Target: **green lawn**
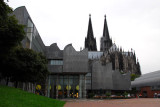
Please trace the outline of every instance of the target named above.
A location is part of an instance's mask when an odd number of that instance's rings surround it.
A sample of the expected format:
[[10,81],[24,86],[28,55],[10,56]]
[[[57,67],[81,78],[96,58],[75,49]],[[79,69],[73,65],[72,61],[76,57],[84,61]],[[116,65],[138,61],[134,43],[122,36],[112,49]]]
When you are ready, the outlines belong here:
[[2,86],[0,84],[0,107],[64,107],[62,106],[66,103],[63,101],[61,101],[53,99],[38,95],[32,94],[34,93],[30,93],[20,90],[22,89],[10,88],[12,87]]

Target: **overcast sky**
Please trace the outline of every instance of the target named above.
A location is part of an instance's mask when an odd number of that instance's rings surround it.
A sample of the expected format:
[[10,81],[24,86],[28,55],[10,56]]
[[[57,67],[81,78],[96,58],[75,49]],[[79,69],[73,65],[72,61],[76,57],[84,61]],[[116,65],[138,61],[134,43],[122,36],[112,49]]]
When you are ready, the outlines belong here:
[[57,43],[62,51],[66,45],[72,43],[73,47],[78,51],[80,50],[80,47],[84,48],[84,41],[87,34],[88,24],[89,18],[89,14],[91,14],[92,24],[93,29],[94,37],[96,37],[98,51],[100,48],[100,38],[103,34],[104,16],[106,13],[107,22],[110,36],[117,46],[121,46],[126,51],[131,50],[132,47],[135,51],[138,58],[141,66],[142,74],[143,74],[155,71],[160,70],[160,0],[9,0],[8,5],[14,9],[21,6],[26,6],[27,9],[45,45],[49,46],[53,43]]

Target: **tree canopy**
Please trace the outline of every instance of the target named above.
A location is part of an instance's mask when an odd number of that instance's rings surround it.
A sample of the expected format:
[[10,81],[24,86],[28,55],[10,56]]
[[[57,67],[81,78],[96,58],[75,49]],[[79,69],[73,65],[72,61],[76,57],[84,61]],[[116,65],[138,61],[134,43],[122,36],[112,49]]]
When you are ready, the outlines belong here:
[[141,75],[134,74],[131,74],[131,81],[133,81]]
[[11,15],[13,11],[11,7],[10,7],[2,0],[0,0],[0,49],[3,51],[0,51],[0,60],[1,62],[5,60],[12,49],[18,45],[22,43],[20,42],[24,39],[25,35],[24,29],[24,25],[22,25],[18,24],[18,22],[15,17]]
[[48,73],[47,64],[47,59],[41,54],[43,53],[38,53],[30,49],[26,48],[19,47],[15,49],[15,51],[11,54],[7,60],[8,63],[6,68],[7,68],[5,72],[3,73],[4,75],[9,77],[11,81],[20,82],[29,82],[34,83],[44,81],[46,78]]

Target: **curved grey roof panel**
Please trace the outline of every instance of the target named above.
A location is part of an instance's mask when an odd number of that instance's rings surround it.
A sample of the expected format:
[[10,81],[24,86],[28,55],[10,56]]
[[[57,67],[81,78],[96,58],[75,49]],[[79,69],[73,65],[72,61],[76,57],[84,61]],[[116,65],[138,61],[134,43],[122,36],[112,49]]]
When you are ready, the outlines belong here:
[[63,59],[63,51],[59,49],[59,46],[58,48],[57,43],[54,43],[49,46],[46,46],[46,53],[47,59]]
[[160,70],[158,71],[157,71],[145,74],[140,77],[136,79],[134,79],[136,80],[131,83],[132,87],[136,87],[151,86],[155,86],[160,85]]

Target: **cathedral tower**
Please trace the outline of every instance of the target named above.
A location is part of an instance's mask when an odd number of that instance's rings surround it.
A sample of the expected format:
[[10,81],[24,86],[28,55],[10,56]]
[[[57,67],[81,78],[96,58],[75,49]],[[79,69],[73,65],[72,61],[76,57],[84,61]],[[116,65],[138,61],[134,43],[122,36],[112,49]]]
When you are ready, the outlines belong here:
[[105,14],[104,25],[103,32],[103,36],[101,38],[101,42],[100,51],[104,51],[102,52],[107,51],[109,50],[109,49],[112,45],[112,40],[110,38],[108,28],[106,19],[106,15]]
[[94,38],[93,32],[91,19],[91,15],[89,15],[89,22],[88,27],[87,38],[85,38],[85,48],[88,48],[88,51],[97,51],[96,38]]

